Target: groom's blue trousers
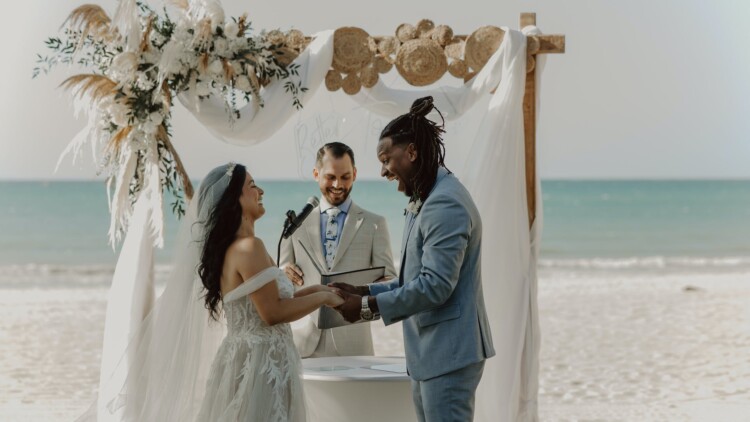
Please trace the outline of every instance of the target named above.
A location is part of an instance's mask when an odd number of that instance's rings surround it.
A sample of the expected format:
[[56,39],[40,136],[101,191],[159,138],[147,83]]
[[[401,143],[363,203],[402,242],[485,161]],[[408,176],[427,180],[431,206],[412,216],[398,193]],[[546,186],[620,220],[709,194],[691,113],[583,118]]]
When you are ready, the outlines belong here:
[[422,381],[411,380],[412,393],[418,421],[423,422],[468,422],[473,421],[475,392],[481,378],[484,367],[484,360],[441,376]]

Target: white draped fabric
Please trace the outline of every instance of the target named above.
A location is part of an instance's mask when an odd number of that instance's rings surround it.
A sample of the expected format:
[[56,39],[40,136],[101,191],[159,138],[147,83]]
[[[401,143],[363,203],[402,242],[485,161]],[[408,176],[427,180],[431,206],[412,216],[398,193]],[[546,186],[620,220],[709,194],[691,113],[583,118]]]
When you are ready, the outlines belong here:
[[[500,47],[479,74],[461,87],[438,86],[433,88],[404,90],[391,88],[382,82],[351,97],[365,109],[390,119],[407,111],[415,98],[432,94],[437,106],[449,120],[465,119],[471,115],[482,123],[478,125],[466,125],[447,134],[447,143],[457,140],[473,143],[468,163],[458,175],[472,193],[483,218],[483,286],[497,355],[488,361],[477,395],[476,421],[537,421],[537,397],[539,330],[536,301],[536,267],[542,220],[540,187],[537,181],[537,212],[534,227],[529,231],[526,203],[523,118],[522,105],[525,83],[526,39],[523,33],[505,28],[506,34]],[[181,95],[180,100],[204,126],[221,139],[236,145],[253,145],[268,139],[296,112],[282,84],[272,83],[261,92],[265,105],[261,108],[249,103],[241,112],[241,117],[231,127],[223,102],[214,100],[200,102],[188,95]],[[294,62],[300,64],[301,83],[310,90],[302,95],[302,103],[319,88],[331,63],[333,52],[333,31],[317,33],[315,40]],[[136,278],[153,265],[152,258],[136,254],[134,248],[124,247],[120,260],[129,264],[131,271],[116,274],[113,290],[122,290],[124,285],[132,285],[132,304],[143,303],[153,290],[151,284],[137,282]],[[108,314],[104,351],[109,355],[121,356],[118,351],[128,330],[122,331],[120,340],[110,335],[110,319],[119,315]],[[143,316],[143,309],[126,305],[116,308],[128,322]],[[131,224],[126,246],[132,234],[139,233],[138,224]],[[539,32],[533,27],[526,27],[524,32]]]
[[[137,334],[139,328],[154,304],[153,241],[148,231],[151,208],[148,201],[139,201],[135,205],[130,221],[130,227],[123,244],[109,293],[105,323],[100,378],[100,388],[99,397],[115,397],[119,392],[119,386],[124,383],[126,371],[116,369],[121,365],[124,352],[129,349],[131,356],[125,356],[125,362],[132,360],[133,348],[127,349]],[[102,399],[97,410],[101,415],[98,420],[106,420],[103,409],[106,404]],[[117,383],[112,381],[119,376]]]
[[[189,94],[180,94],[180,101],[212,134],[228,143],[245,146],[259,143],[271,137],[296,111],[291,105],[291,97],[285,90],[282,83],[272,83],[260,90],[264,103],[262,108],[255,103],[250,103],[241,110],[241,117],[230,125],[230,118],[222,99],[213,97],[202,101]],[[299,76],[303,86],[309,88],[306,92],[298,94],[302,103],[316,92],[330,67],[333,55],[333,31],[324,31],[314,35],[314,39],[302,53],[292,62],[299,65]]]

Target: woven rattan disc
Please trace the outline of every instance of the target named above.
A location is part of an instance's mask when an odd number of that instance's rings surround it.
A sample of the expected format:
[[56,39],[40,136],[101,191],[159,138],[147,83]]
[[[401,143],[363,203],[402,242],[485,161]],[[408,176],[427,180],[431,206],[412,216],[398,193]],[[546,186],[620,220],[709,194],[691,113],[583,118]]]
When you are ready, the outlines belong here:
[[369,88],[373,87],[377,82],[379,77],[377,69],[376,69],[371,65],[366,67],[360,71],[360,79],[364,87]]
[[341,75],[338,71],[334,70],[329,70],[325,78],[325,82],[326,88],[330,91],[336,91],[341,88],[342,84],[342,79]]
[[466,41],[465,50],[465,59],[468,65],[475,71],[479,71],[486,63],[495,51],[497,50],[501,43],[505,32],[501,29],[493,26],[485,26],[478,29],[471,34]]
[[374,55],[378,53],[378,45],[377,41],[373,38],[372,37],[368,37],[368,47],[370,50],[371,55]]
[[460,39],[454,38],[449,44],[445,46],[445,53],[449,58],[457,60],[463,58],[464,52],[465,42]]
[[379,41],[378,46],[378,51],[385,55],[389,55],[394,54],[398,48],[400,44],[399,40],[395,37],[387,36],[389,37],[384,37]]
[[401,24],[396,30],[396,36],[402,43],[416,38],[418,37],[418,32],[416,28],[412,25],[408,24]]
[[530,55],[527,55],[526,72],[528,73],[533,71],[535,67],[536,61],[534,57],[534,56]]
[[417,24],[416,29],[417,27],[418,36],[426,35],[427,34],[435,28],[435,26],[434,22],[428,19],[421,19]]
[[285,46],[276,50],[277,52],[276,57],[277,61],[285,67],[289,65],[299,55],[298,51],[294,49],[287,46]]
[[344,73],[349,73],[356,72],[371,62],[373,56],[370,48],[369,35],[364,30],[354,27],[345,27],[337,29],[334,33],[334,52],[332,64],[333,68]]
[[401,45],[396,56],[396,67],[403,78],[412,85],[417,86],[423,86],[428,85],[440,79],[447,70],[447,60],[443,50],[436,42],[430,39],[418,39],[409,41]]
[[451,28],[445,25],[438,25],[432,32],[431,38],[437,42],[442,46],[448,45],[453,38],[453,32]]
[[266,35],[266,40],[272,44],[282,44],[286,42],[286,37],[282,31],[278,30],[270,30]]
[[378,73],[386,73],[390,71],[392,69],[393,65],[389,60],[381,56],[377,57],[374,62],[374,66]]
[[540,48],[540,43],[538,38],[534,36],[531,36],[527,37],[527,54],[537,54]]
[[453,76],[457,78],[463,78],[468,72],[468,67],[463,60],[454,60],[449,64],[448,69],[449,73]]
[[342,86],[343,89],[346,94],[351,95],[357,94],[360,91],[362,84],[359,78],[356,73],[350,73],[343,79]]
[[305,36],[300,30],[292,29],[287,33],[286,38],[286,45],[292,48],[297,49],[304,49],[306,42]]

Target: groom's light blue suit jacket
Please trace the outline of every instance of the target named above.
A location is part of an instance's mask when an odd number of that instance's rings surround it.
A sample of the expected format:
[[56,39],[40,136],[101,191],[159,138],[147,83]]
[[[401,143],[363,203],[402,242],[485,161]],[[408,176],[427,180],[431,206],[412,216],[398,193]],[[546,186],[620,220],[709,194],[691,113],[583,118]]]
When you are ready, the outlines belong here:
[[387,282],[370,284],[370,293],[375,296],[383,321],[387,325],[403,320],[404,341],[407,367],[411,378],[421,381],[444,375],[495,355],[483,297],[481,277],[481,239],[482,223],[477,209],[469,193],[455,176],[440,167],[435,185],[416,217],[408,212],[404,230],[400,277]]

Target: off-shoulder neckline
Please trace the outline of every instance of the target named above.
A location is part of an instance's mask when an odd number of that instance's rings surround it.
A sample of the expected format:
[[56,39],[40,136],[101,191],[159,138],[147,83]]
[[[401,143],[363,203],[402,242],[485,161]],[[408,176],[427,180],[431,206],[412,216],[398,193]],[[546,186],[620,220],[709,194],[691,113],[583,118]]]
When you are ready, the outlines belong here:
[[269,272],[281,271],[279,267],[271,266],[262,270],[244,281],[239,285],[223,295],[223,300],[227,301],[233,293],[245,285],[248,284],[264,275]]

